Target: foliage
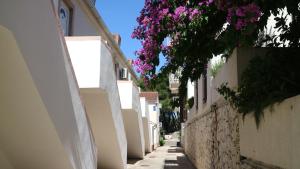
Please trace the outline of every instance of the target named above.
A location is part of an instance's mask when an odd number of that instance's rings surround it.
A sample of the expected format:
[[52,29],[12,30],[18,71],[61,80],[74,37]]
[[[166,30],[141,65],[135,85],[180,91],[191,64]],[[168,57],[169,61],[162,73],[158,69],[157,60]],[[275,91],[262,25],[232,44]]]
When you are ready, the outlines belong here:
[[300,61],[299,54],[299,50],[295,49],[284,49],[269,51],[266,56],[262,57],[256,56],[249,64],[249,65],[244,72],[240,83],[237,91],[230,89],[226,84],[222,84],[218,90],[233,106],[237,108],[240,113],[244,116],[254,111],[254,115],[257,126],[258,126],[260,120],[263,115],[263,111],[267,106],[272,105],[277,102],[280,102],[287,98],[300,94],[300,69],[299,65]]
[[162,123],[162,127],[165,133],[170,133],[180,130],[180,118],[179,113],[171,111],[161,110],[160,115],[160,120]]
[[189,98],[187,102],[188,103],[188,107],[190,110],[193,106],[194,104],[194,97],[190,97],[192,98]]
[[159,142],[160,146],[163,146],[165,143],[165,139],[164,141],[163,137],[160,137]]
[[[175,73],[179,66],[182,70],[182,75],[180,79],[179,96],[180,94],[179,105],[185,105],[186,89],[186,85],[189,78],[193,81],[199,78],[204,71],[205,67],[210,59],[215,55],[222,55],[228,57],[235,47],[246,46],[259,46],[268,40],[268,46],[279,46],[300,47],[300,23],[298,5],[299,2],[294,0],[277,1],[271,0],[174,0],[145,0],[145,5],[137,19],[138,24],[133,33],[132,37],[141,41],[142,49],[136,52],[138,58],[134,61],[137,71],[141,73],[146,83],[155,81],[157,79],[156,70],[156,66],[159,65],[159,56],[162,52],[167,61],[160,71],[159,76],[171,73]],[[292,18],[290,23],[286,22],[287,17],[282,15],[275,18],[276,24],[275,28],[279,30],[279,34],[270,37],[264,30],[268,19],[271,14],[277,15],[284,7]]]
[[215,77],[224,64],[225,63],[223,59],[220,60],[216,62],[217,63],[212,64],[210,71],[210,75],[213,77]]
[[138,84],[140,88],[144,91],[157,91],[159,94],[159,98],[161,106],[162,105],[161,109],[164,110],[171,111],[172,107],[171,92],[169,88],[169,84],[168,77],[167,75],[163,75],[165,76],[160,76],[154,81],[148,85],[145,85],[144,81],[145,80],[141,79]]
[[144,91],[158,91],[160,103],[162,106],[160,109],[160,120],[158,121],[161,121],[163,125],[162,127],[164,132],[170,133],[171,132],[178,131],[180,128],[180,119],[178,114],[172,110],[173,108],[173,102],[171,99],[171,93],[169,87],[169,80],[167,75],[161,76],[160,76],[154,81],[148,85],[145,86],[144,81],[143,79],[139,81],[139,87]]

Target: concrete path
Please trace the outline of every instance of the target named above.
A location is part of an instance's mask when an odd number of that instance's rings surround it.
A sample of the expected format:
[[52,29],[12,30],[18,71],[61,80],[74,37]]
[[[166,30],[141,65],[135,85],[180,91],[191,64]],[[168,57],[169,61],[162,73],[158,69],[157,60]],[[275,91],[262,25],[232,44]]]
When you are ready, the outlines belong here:
[[145,158],[142,160],[137,161],[135,160],[129,160],[128,163],[128,169],[195,169],[191,163],[185,155],[181,147],[177,147],[177,144],[179,140],[176,138],[172,138],[168,140],[167,139],[165,145],[161,147],[159,147],[154,151],[151,153],[147,154]]

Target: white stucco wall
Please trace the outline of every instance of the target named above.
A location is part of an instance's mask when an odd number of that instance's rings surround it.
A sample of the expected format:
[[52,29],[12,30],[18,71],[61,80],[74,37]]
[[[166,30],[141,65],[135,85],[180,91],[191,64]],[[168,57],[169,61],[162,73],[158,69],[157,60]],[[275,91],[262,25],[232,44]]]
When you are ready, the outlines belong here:
[[194,97],[194,82],[191,82],[189,79],[187,86],[187,99]]
[[143,158],[145,153],[145,145],[144,134],[142,118],[142,114],[140,102],[138,89],[134,83],[133,81],[118,81],[118,86],[121,103],[122,110],[126,133],[128,144],[128,156],[131,158]]
[[[66,71],[66,67],[65,57],[67,53],[64,47],[62,36],[60,32],[58,21],[53,7],[51,1],[45,1],[31,0],[24,2],[12,0],[10,1],[2,1],[0,7],[1,10],[0,23],[9,29],[14,35],[28,68],[38,92],[55,127],[61,141],[64,146],[65,150],[69,154],[69,159],[74,168],[81,168],[84,166],[92,166],[86,163],[88,161],[82,160],[82,154],[79,152],[92,153],[87,151],[82,146],[82,141],[84,140],[80,134],[78,125],[87,125],[83,121],[79,124],[77,120],[77,113],[73,110],[75,109],[73,100],[71,98],[71,92],[78,92],[75,88],[71,89],[68,79],[68,75]],[[83,154],[88,156],[94,156],[90,154]],[[94,163],[93,161],[89,161],[90,164]],[[91,144],[90,142],[83,144]]]
[[[67,44],[69,52],[71,56],[72,64],[73,65],[77,80],[78,84],[80,88],[100,88],[100,69],[101,63],[103,63],[101,56],[101,37],[97,36],[98,37],[91,37],[81,36],[79,37],[66,37]],[[105,58],[104,56],[103,59]]]
[[143,125],[144,131],[145,148],[146,153],[147,152],[151,152],[152,151],[151,148],[151,140],[154,140],[150,138],[152,137],[151,136],[150,132],[151,126],[149,120],[150,119],[149,115],[149,111],[148,102],[147,102],[145,97],[140,97],[141,108],[142,112]]
[[145,143],[144,148],[145,146],[145,152],[147,153],[151,152],[151,142],[150,144],[151,139],[150,130],[150,126],[149,121],[147,117],[143,117],[142,120],[143,120],[143,124],[144,136]]
[[[90,128],[91,127],[89,121],[88,121],[86,112],[80,96],[79,91],[78,85],[76,79],[73,68],[71,64],[69,56],[65,56],[66,70],[67,71],[70,90],[73,105],[77,124],[82,148],[78,150],[79,155],[82,160],[84,161],[84,165],[81,167],[87,169],[92,168],[96,169],[97,167],[97,148],[95,144],[94,139],[92,132]],[[83,155],[86,154],[85,156]]]
[[64,147],[61,142],[54,125],[45,107],[36,87],[16,41],[12,33],[4,27],[0,26],[0,49],[2,54],[0,65],[0,74],[2,81],[0,85],[0,107],[1,105],[0,114],[0,168],[31,168],[36,169],[49,166],[57,168],[73,168]]
[[121,105],[122,109],[133,109],[133,105],[136,100],[133,100],[133,82],[131,81],[118,81],[118,88],[120,97]]
[[[96,137],[97,146],[103,148],[107,147],[106,143],[111,139],[116,142],[117,149],[112,150],[116,156],[122,156],[114,161],[104,159],[110,159],[114,157],[111,153],[102,153],[99,148],[100,155],[98,155],[98,159],[103,162],[105,167],[121,168],[126,167],[127,159],[127,143],[124,126],[120,100],[116,79],[113,66],[111,52],[102,41],[100,37],[81,36],[79,37],[66,37],[67,44],[76,76],[79,86],[81,89],[81,93],[83,93],[85,102],[88,104],[87,108],[90,115],[89,110],[95,115],[94,119],[91,119],[94,132],[97,132]],[[103,134],[108,131],[114,133],[112,137],[102,138],[99,132]],[[104,117],[113,125],[108,126],[100,119],[102,112]],[[107,129],[103,131],[97,128],[101,126]],[[103,108],[99,107],[100,104],[96,102],[104,102],[107,104],[101,104]],[[106,148],[104,152],[110,152]],[[94,108],[99,106],[98,110]],[[96,117],[99,121],[95,121]],[[100,120],[103,124],[99,123]],[[101,165],[103,164],[99,163],[97,164]],[[90,100],[95,99],[97,100]]]
[[299,125],[300,117],[300,95],[287,99],[280,103],[275,105],[272,108],[272,112],[270,108],[266,108],[264,112],[264,117],[261,121],[260,125],[258,129],[256,127],[255,121],[253,116],[247,115],[244,121],[241,116],[239,125],[240,131],[240,147],[241,155],[252,159],[276,166],[289,169],[296,169],[300,168],[300,163],[299,159],[300,155],[300,123]]
[[0,167],[6,169],[14,169],[11,162],[8,160],[4,153],[0,150]]
[[[159,144],[159,107],[155,104],[150,104],[149,102],[148,106],[149,114],[150,130],[151,141],[151,145],[153,145],[155,149]],[[154,112],[153,107],[156,106],[156,110]]]
[[104,89],[107,92],[109,99],[110,106],[112,110],[113,119],[115,120],[114,122],[118,137],[119,141],[119,145],[122,153],[122,157],[124,165],[125,167],[127,163],[127,147],[123,145],[127,144],[124,126],[122,114],[121,109],[120,96],[119,96],[117,83],[113,66],[111,52],[108,48],[104,43],[101,43],[101,59],[100,73],[101,71],[100,78],[100,88]]
[[141,108],[142,112],[142,116],[148,118],[148,121],[150,119],[149,112],[149,106],[147,101],[145,97],[140,97]]

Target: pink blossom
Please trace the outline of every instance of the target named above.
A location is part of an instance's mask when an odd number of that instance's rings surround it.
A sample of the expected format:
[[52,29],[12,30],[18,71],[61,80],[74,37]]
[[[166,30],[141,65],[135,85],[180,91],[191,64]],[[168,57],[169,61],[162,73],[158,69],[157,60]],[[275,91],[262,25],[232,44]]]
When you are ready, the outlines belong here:
[[[236,30],[241,30],[246,27],[247,27],[247,25],[257,22],[262,14],[259,7],[254,3],[252,3],[247,5],[229,8],[227,14],[227,22],[233,25],[234,25]],[[233,18],[235,18],[236,23],[233,23]]]
[[238,20],[235,26],[236,30],[240,30],[247,25],[245,21],[241,19],[238,19]]
[[197,16],[201,14],[200,13],[198,9],[197,8],[192,10],[191,10],[190,14],[189,19],[192,20]]
[[244,12],[243,8],[238,8],[236,11],[236,15],[241,17],[245,16],[245,12]]
[[182,6],[178,6],[180,7],[176,8],[174,14],[176,15],[180,15],[185,13],[186,11],[186,7]]

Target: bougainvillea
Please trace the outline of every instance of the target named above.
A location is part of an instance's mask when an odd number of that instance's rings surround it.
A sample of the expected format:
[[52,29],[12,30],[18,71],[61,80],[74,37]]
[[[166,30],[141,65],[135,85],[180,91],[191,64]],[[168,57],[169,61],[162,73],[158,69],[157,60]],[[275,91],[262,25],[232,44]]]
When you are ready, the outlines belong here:
[[227,22],[233,25],[234,25],[236,30],[240,30],[247,26],[247,25],[252,24],[258,22],[259,19],[262,13],[261,14],[260,8],[254,3],[253,3],[246,5],[242,6],[238,6],[232,7],[228,9],[227,18]]
[[160,69],[160,74],[175,73],[179,68],[181,71],[179,94],[179,104],[184,105],[184,100],[186,89],[186,84],[189,79],[194,80],[198,79],[204,71],[208,62],[214,55],[221,55],[228,57],[236,46],[258,46],[270,37],[262,37],[259,33],[264,32],[268,19],[271,14],[277,15],[280,14],[279,9],[285,9],[292,17],[292,21],[287,26],[285,16],[275,17],[276,24],[275,28],[281,31],[281,33],[272,38],[268,46],[280,46],[280,42],[288,43],[289,47],[300,47],[300,20],[299,15],[298,2],[294,0],[279,1],[269,0],[145,0],[145,5],[137,19],[138,25],[133,32],[132,37],[141,41],[142,48],[136,52],[137,59],[134,63],[137,71],[141,74],[143,79],[148,83],[156,76],[156,68],[159,64],[159,57],[162,53],[166,60],[166,64]]
[[[138,25],[134,30],[132,37],[141,40],[142,45],[142,49],[136,52],[138,58],[134,63],[138,72],[145,76],[149,77],[153,74],[155,74],[155,68],[159,63],[158,55],[162,52],[166,57],[170,64],[174,57],[178,56],[177,50],[183,41],[186,41],[189,35],[189,30],[193,31],[196,35],[198,30],[201,30],[201,26],[214,21],[209,19],[215,19],[209,15],[219,15],[217,13],[224,14],[219,16],[223,21],[222,25],[227,22],[234,27],[236,31],[240,31],[249,25],[254,24],[258,21],[261,14],[260,8],[254,3],[245,4],[238,6],[233,3],[225,3],[220,1],[214,2],[214,0],[183,1],[177,0],[146,0],[145,5],[141,12],[141,14],[137,19]],[[211,33],[217,33],[218,29],[213,29]],[[165,44],[166,38],[169,43]],[[223,17],[227,15],[227,20]]]

